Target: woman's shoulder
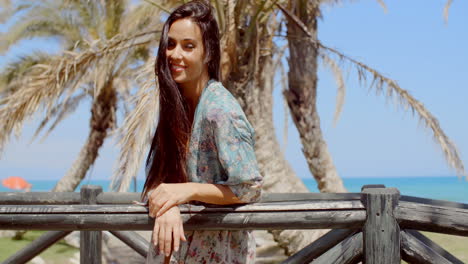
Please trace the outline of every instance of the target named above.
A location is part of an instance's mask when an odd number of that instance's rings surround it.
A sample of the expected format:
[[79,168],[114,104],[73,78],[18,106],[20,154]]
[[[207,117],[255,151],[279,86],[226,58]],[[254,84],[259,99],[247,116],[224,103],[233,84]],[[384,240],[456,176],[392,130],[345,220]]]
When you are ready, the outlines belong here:
[[210,116],[210,114],[215,113],[226,114],[232,117],[244,117],[245,115],[237,99],[226,89],[222,83],[218,81],[213,81],[207,88],[207,94],[203,103],[207,116]]
[[250,133],[254,133],[253,128],[247,118],[242,108],[237,100],[224,86],[221,82],[212,82],[207,88],[207,94],[204,100],[203,104],[204,109],[203,114],[205,119],[212,123],[218,124],[218,126],[222,126],[224,124],[230,124],[243,130],[247,129]]

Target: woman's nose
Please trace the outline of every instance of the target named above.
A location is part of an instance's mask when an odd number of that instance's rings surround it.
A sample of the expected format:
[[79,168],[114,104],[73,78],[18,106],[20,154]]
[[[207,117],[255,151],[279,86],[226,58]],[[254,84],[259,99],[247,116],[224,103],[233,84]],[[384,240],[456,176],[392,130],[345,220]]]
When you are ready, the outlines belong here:
[[180,49],[179,46],[174,47],[170,52],[169,55],[170,58],[175,60],[178,59],[182,59],[182,54]]

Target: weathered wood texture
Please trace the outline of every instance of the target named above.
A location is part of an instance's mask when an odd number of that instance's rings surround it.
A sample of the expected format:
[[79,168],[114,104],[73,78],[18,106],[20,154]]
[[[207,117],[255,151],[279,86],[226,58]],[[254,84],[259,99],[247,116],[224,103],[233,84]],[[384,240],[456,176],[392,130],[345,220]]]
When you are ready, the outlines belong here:
[[[294,202],[286,201],[281,202],[274,202],[250,204],[239,206],[213,207],[209,207],[190,205],[180,205],[181,213],[197,213],[234,212],[275,212],[279,211],[283,212],[288,211],[319,211],[337,209],[342,209],[359,210],[364,211],[364,207],[360,201],[298,201]],[[106,213],[144,213],[148,214],[148,208],[140,205],[117,204],[103,205],[74,205],[5,205],[0,208],[0,214],[58,214],[62,213],[79,214],[84,214],[89,213],[93,214]]]
[[463,263],[463,262],[453,255],[431,240],[418,231],[414,230],[407,229],[406,228],[405,233],[409,234],[416,238],[425,244],[426,246],[431,248],[436,252],[448,260],[455,264],[459,264]]
[[289,258],[282,262],[282,264],[298,264],[309,263],[330,249],[349,236],[355,233],[357,230],[345,229],[336,229],[330,231]]
[[[256,212],[248,213],[244,212],[192,214],[188,213],[182,214],[185,230],[231,230],[254,229],[262,230],[277,229],[314,229],[347,228],[360,228],[365,221],[366,215],[365,210],[331,210],[333,211],[269,212],[264,212],[260,213]],[[151,230],[155,221],[146,214],[101,214],[0,214],[0,228],[14,230],[26,229],[39,230]]]
[[382,184],[366,184],[368,185],[363,185],[361,188],[361,192],[365,190],[365,189],[376,188],[386,188],[386,186]]
[[359,263],[363,258],[363,236],[362,231],[345,239],[341,242],[333,247],[322,255],[311,262],[313,264],[352,264]]
[[142,237],[137,233],[132,231],[118,231],[114,230],[109,232],[111,233],[118,238],[123,242],[133,249],[142,256],[146,258],[147,256],[148,251],[149,247],[149,243]]
[[363,190],[363,203],[367,209],[367,218],[363,228],[364,244],[364,262],[375,264],[396,264],[401,262],[400,253],[400,229],[398,224],[394,217],[393,212],[398,203],[399,197],[399,191],[394,188],[367,188]]
[[[0,195],[0,204],[5,205],[18,205],[33,204],[37,205],[42,204],[80,204],[80,193],[74,192],[30,192],[26,193],[10,192],[2,192]],[[297,201],[305,201],[312,200],[316,201],[325,200],[360,200],[360,193],[266,193],[262,195],[261,203],[272,202]],[[113,192],[106,192],[98,195],[97,200],[97,204],[130,204],[134,201],[139,201],[141,196],[137,193]]]
[[[80,264],[102,264],[102,231],[80,231]],[[85,185],[81,189],[81,204],[96,204],[98,194],[102,193],[102,187],[98,186]]]
[[21,264],[26,263],[58,241],[67,235],[72,231],[50,231],[45,233],[23,248],[2,262],[4,264]]
[[74,192],[25,192],[27,193],[19,192],[2,192],[0,195],[0,205],[10,205],[43,204],[80,204],[80,193]]
[[412,229],[458,235],[464,236],[468,236],[468,209],[453,207],[448,207],[436,205],[416,203],[412,202],[405,202],[401,201],[395,211],[395,216],[399,222],[402,228]]
[[[386,188],[382,185],[363,186],[363,193],[323,193],[265,194],[259,203],[243,205],[219,206],[206,204],[200,205],[182,205],[181,210],[185,230],[231,230],[254,229],[276,230],[287,229],[344,229],[334,230],[289,258],[284,263],[328,263],[356,263],[362,260],[366,263],[399,263],[401,254],[410,261],[422,261],[428,263],[461,263],[460,261],[416,231],[407,230],[400,232],[399,227],[468,236],[468,204],[457,203],[406,196],[399,197],[398,191],[393,188]],[[154,222],[148,215],[148,207],[131,204],[141,198],[138,193],[102,193],[102,189],[95,187],[82,187],[81,195],[77,193],[0,193],[0,229],[66,230],[57,232],[49,232],[25,249],[15,254],[12,258],[18,255],[22,258],[27,255],[32,258],[40,247],[52,244],[53,238],[62,236],[72,230],[82,230],[81,249],[81,263],[101,263],[101,230],[108,230],[144,257],[149,246],[147,240],[128,232],[122,232],[117,230],[152,230]],[[442,262],[437,262],[438,258],[426,254],[438,254]],[[363,233],[356,233],[352,229],[362,229]],[[22,263],[14,259],[11,263]],[[21,253],[28,250],[34,253]],[[400,249],[400,233],[402,242]],[[38,242],[42,246],[34,246]]]
[[466,209],[468,210],[468,204],[442,200],[438,200],[426,198],[416,197],[403,195],[400,197],[400,201],[407,202],[417,203],[436,206],[453,208]]
[[[426,241],[422,241],[415,236],[411,233],[406,231],[401,231],[401,240],[402,246],[401,250],[403,259],[408,262],[414,264],[462,264],[462,262],[438,246],[431,242]],[[447,255],[450,259],[446,258]]]

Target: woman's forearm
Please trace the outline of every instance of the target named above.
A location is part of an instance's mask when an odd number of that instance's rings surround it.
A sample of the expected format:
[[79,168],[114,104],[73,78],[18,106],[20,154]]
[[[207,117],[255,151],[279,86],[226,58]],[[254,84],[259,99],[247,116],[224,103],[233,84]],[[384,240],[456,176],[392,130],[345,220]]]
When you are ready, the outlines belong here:
[[189,186],[193,191],[192,200],[198,201],[206,203],[216,204],[223,205],[230,204],[245,203],[238,198],[232,191],[228,186],[219,184],[198,183],[188,182]]

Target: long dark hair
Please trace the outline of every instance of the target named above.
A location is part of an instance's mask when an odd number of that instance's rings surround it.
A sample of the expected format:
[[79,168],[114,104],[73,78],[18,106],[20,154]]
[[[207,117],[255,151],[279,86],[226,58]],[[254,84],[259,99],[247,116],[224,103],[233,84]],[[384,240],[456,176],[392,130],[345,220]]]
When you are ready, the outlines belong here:
[[146,179],[141,197],[146,197],[147,192],[162,183],[182,183],[188,181],[186,166],[188,141],[191,133],[191,126],[188,115],[188,105],[177,84],[172,77],[166,53],[168,42],[168,33],[171,25],[178,19],[189,18],[199,26],[201,31],[204,46],[205,62],[208,68],[209,79],[220,80],[220,50],[219,31],[217,23],[213,14],[213,8],[208,3],[201,1],[193,1],[180,6],[171,13],[163,27],[156,60],[155,71],[158,81],[160,94],[159,95],[159,104],[160,108],[158,124],[154,135],[149,153],[146,162]]

